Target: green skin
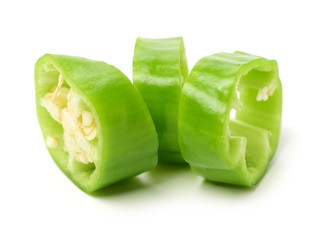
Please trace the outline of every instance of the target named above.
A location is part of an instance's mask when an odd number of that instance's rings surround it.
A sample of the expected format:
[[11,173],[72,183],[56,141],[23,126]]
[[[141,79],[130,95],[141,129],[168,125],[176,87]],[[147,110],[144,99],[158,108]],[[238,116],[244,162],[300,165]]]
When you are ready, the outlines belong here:
[[[35,85],[37,109],[37,113],[44,140],[49,136],[55,136],[59,142],[59,146],[55,148],[47,148],[53,159],[66,176],[82,190],[86,192],[92,192],[99,189],[129,177],[134,176],[154,168],[157,163],[157,153],[158,145],[157,134],[152,119],[144,102],[139,93],[125,75],[116,68],[103,62],[90,60],[78,57],[46,54],[37,61],[35,68]],[[98,129],[98,156],[94,163],[84,164],[75,161],[74,168],[71,172],[68,168],[68,153],[64,150],[63,129],[61,125],[53,119],[46,109],[40,105],[40,100],[43,96],[52,86],[57,85],[58,77],[61,72],[67,84],[77,92],[85,101],[95,118]]]
[[[190,165],[193,171],[211,181],[247,186],[253,186],[258,183],[266,171],[269,162],[275,154],[279,139],[281,123],[282,103],[282,88],[278,73],[278,66],[276,61],[270,60],[240,52],[230,53],[220,53],[200,59],[192,70],[186,81],[182,91],[179,110],[179,142],[183,157]],[[265,101],[257,101],[256,97],[260,88],[267,87],[274,90],[273,94]],[[234,108],[238,109],[235,118],[230,118],[230,111]],[[240,93],[239,102],[237,95],[237,88]]]
[[164,39],[148,39],[138,37],[136,41],[133,63],[133,82],[141,94],[151,114],[158,134],[159,144],[159,160],[168,162],[185,163],[181,155],[178,139],[178,111],[182,85],[188,74],[188,70],[183,40],[181,37]]

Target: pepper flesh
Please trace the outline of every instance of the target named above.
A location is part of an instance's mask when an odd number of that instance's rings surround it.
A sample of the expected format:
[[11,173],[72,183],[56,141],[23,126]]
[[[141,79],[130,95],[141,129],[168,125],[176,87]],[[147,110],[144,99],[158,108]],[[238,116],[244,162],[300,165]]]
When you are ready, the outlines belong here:
[[[138,91],[134,87],[128,78],[116,68],[103,62],[95,61],[78,57],[46,54],[37,61],[35,68],[35,83],[37,110],[38,118],[47,147],[54,161],[69,179],[85,192],[92,192],[123,179],[134,176],[151,169],[157,164],[157,153],[158,145],[157,134],[152,119],[144,102]],[[71,149],[67,142],[74,138],[66,139],[65,130],[77,132],[76,126],[81,127],[80,131],[84,134],[86,142],[92,143],[93,154],[85,158],[78,155],[70,156],[74,159],[69,162]],[[52,97],[55,90],[60,95],[66,96],[58,99],[54,96],[55,107],[46,107],[48,97]],[[77,124],[70,125],[73,120],[81,122]],[[63,82],[59,81],[63,75]],[[73,118],[72,114],[78,114]],[[64,121],[68,122],[63,125]]]
[[[262,178],[270,161],[275,153],[278,143],[281,123],[282,101],[282,88],[278,73],[277,62],[241,52],[230,53],[218,53],[199,60],[192,70],[186,81],[182,91],[179,112],[179,141],[183,157],[190,165],[193,171],[209,180],[214,181],[246,186],[253,186]],[[232,109],[236,110],[235,116],[231,119],[230,114]]]
[[188,74],[188,70],[183,40],[182,37],[162,39],[150,39],[138,37],[136,41],[133,63],[133,82],[141,94],[148,107],[154,122],[158,134],[159,142],[159,160],[163,161],[181,163],[185,163],[181,155],[178,140],[178,110],[181,91],[182,86]]

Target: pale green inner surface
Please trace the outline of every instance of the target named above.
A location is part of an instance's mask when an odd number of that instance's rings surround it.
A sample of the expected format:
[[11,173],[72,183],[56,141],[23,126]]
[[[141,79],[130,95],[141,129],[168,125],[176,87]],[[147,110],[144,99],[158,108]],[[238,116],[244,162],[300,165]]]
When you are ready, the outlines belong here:
[[46,72],[52,71],[51,76],[58,76],[58,82],[55,86],[52,78],[52,86],[43,94],[40,100],[40,105],[44,107],[50,115],[53,122],[48,124],[57,124],[61,126],[61,134],[54,135],[47,133],[46,139],[46,145],[52,150],[58,150],[66,152],[67,156],[66,160],[62,159],[61,161],[66,161],[66,167],[72,172],[86,172],[92,174],[95,167],[95,161],[97,157],[97,146],[98,144],[97,127],[94,116],[83,99],[77,94],[75,90],[71,88],[65,80],[62,74],[54,74],[55,69],[52,65],[48,65],[44,67]]
[[237,162],[237,166],[247,169],[252,179],[257,178],[262,174],[268,163],[271,153],[270,141],[272,137],[272,129],[266,129],[257,121],[252,121],[248,123],[245,119],[258,115],[262,118],[267,118],[268,113],[264,112],[263,107],[259,107],[265,102],[269,101],[276,89],[277,76],[275,71],[267,71],[252,69],[245,74],[243,74],[239,80],[237,91],[233,96],[232,105],[233,109],[230,114],[229,125],[229,151],[232,161]]

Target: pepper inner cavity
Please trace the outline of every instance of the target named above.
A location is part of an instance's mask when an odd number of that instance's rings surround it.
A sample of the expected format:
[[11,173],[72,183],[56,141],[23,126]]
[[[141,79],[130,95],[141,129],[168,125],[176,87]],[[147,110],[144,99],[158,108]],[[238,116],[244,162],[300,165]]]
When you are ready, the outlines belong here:
[[[97,126],[93,114],[81,97],[71,88],[64,86],[64,77],[60,73],[57,86],[52,86],[48,92],[41,98],[41,105],[45,107],[54,120],[60,123],[63,128],[63,132],[64,150],[68,152],[69,156],[68,168],[72,170],[73,164],[76,162],[84,164],[94,163],[97,155],[96,147],[98,139],[97,132]],[[51,135],[46,138],[51,139]]]
[[230,147],[242,148],[242,156],[236,156],[242,158],[246,163],[247,167],[252,169],[264,165],[270,151],[270,131],[269,131],[258,124],[259,121],[255,121],[256,117],[260,119],[266,116],[263,106],[263,102],[267,102],[275,90],[274,84],[275,78],[275,73],[272,71],[261,71],[254,69],[252,69],[242,76],[236,89],[236,95],[233,96],[232,103],[232,108],[230,112],[229,127]]
[[276,88],[276,75],[275,71],[263,71],[255,69],[252,69],[246,74],[241,77],[240,82],[238,88],[239,91],[241,91],[242,87],[249,87],[249,88],[257,90],[256,98],[255,100],[259,102],[260,101],[267,101],[270,95],[271,96],[272,96]]

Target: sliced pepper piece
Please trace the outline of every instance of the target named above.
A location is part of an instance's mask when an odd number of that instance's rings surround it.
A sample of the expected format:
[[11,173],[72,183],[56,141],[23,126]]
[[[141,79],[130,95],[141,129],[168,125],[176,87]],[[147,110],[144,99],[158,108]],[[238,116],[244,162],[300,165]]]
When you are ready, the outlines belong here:
[[181,155],[178,140],[178,109],[182,86],[188,74],[188,70],[183,40],[182,37],[162,39],[150,39],[138,37],[136,41],[133,62],[133,82],[143,97],[147,105],[152,117],[158,134],[159,142],[159,160],[164,161],[181,163],[185,163]]
[[269,162],[275,153],[278,144],[281,124],[282,102],[282,88],[278,73],[278,66],[276,61],[240,52],[231,53],[219,53],[203,58],[197,62],[188,77],[182,90],[179,112],[179,141],[183,157],[190,165],[193,171],[211,181],[247,186],[253,186],[263,177]]
[[134,176],[151,169],[157,164],[157,153],[158,145],[157,134],[152,119],[142,98],[130,81],[120,70],[103,62],[70,56],[46,54],[37,61],[35,68],[35,84],[37,113],[44,140],[54,161],[67,177],[81,189],[86,192],[92,192],[123,179]]

